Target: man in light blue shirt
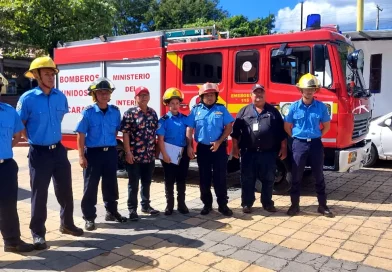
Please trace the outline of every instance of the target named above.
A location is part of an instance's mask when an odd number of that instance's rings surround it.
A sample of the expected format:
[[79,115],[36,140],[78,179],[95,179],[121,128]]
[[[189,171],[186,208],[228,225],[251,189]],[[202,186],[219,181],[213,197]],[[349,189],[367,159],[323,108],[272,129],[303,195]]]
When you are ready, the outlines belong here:
[[38,57],[31,63],[29,71],[24,74],[28,78],[38,80],[38,87],[24,93],[20,98],[17,104],[17,111],[26,127],[24,138],[28,140],[30,147],[28,156],[29,160],[31,192],[32,192],[31,202],[32,216],[30,224],[34,244],[36,249],[41,250],[47,248],[45,237],[46,232],[45,223],[47,216],[47,207],[48,189],[51,178],[53,178],[55,193],[58,201],[61,207],[60,216],[61,220],[60,231],[61,233],[79,236],[83,234],[83,230],[74,226],[73,213],[73,195],[72,190],[71,167],[70,163],[67,157],[67,151],[61,143],[61,123],[65,114],[68,113],[68,105],[66,97],[61,91],[54,88],[55,75],[59,72],[53,60],[49,57]]
[[13,157],[12,147],[14,147],[19,141],[21,137],[21,132],[24,128],[20,118],[12,106],[0,102],[0,175],[1,179],[0,186],[0,229],[4,242],[4,252],[29,252],[35,249],[32,244],[28,244],[21,240],[20,225],[17,210],[18,182],[18,166]]
[[226,180],[227,166],[227,138],[231,133],[234,120],[224,105],[217,103],[219,89],[217,85],[213,83],[206,83],[199,89],[199,95],[202,101],[194,106],[187,120],[188,156],[194,159],[193,142],[193,131],[195,130],[194,137],[197,143],[197,159],[200,175],[200,185],[201,199],[204,204],[201,214],[205,215],[209,214],[212,209],[211,181],[213,180],[214,187],[220,212],[224,215],[231,216],[232,212],[227,205],[228,201]]
[[[325,189],[325,184],[323,172],[324,158],[324,150],[321,138],[330,128],[330,116],[324,103],[314,99],[314,94],[320,90],[320,84],[317,78],[311,74],[304,74],[297,85],[302,94],[302,98],[291,105],[288,113],[285,119],[285,130],[293,139],[292,150],[293,156],[292,171],[291,206],[287,213],[291,216],[297,215],[300,211],[299,205],[300,199],[300,184],[302,180],[303,174],[307,161],[309,160],[313,175],[315,178],[316,191],[319,204],[318,212],[328,217],[334,217],[327,205],[327,199]],[[319,128],[322,124],[322,129]]]
[[84,183],[84,193],[81,204],[84,219],[86,220],[85,229],[90,231],[96,229],[95,225],[97,197],[98,189],[100,178],[102,178],[102,193],[105,206],[107,212],[105,218],[106,221],[126,222],[126,218],[121,216],[118,212],[117,205],[117,201],[119,197],[117,178],[117,162],[118,158],[116,146],[117,146],[116,136],[120,128],[121,116],[120,111],[116,105],[108,105],[112,93],[115,89],[114,85],[106,78],[100,78],[90,84],[88,89],[89,93],[92,97],[95,104],[85,108],[79,121],[76,128],[79,157],[79,163],[83,169]]

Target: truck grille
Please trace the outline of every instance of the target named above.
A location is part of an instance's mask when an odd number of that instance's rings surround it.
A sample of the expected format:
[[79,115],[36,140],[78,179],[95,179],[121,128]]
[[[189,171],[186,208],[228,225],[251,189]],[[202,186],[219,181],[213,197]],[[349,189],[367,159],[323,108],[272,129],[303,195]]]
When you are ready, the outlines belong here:
[[370,112],[368,113],[354,115],[354,126],[352,139],[355,139],[362,136],[367,134],[369,130],[369,126],[371,118],[371,114]]

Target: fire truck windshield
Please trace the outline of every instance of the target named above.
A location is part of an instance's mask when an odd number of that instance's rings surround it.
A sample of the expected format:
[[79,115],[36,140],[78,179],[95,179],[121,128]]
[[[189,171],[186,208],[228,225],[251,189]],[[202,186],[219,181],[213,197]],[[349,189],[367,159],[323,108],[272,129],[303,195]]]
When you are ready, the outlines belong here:
[[346,83],[347,89],[351,95],[358,97],[365,97],[369,95],[369,94],[365,87],[365,83],[363,75],[363,68],[354,71],[350,66],[347,59],[350,54],[355,51],[355,47],[343,42],[338,45],[338,49],[340,61],[344,75],[346,79]]

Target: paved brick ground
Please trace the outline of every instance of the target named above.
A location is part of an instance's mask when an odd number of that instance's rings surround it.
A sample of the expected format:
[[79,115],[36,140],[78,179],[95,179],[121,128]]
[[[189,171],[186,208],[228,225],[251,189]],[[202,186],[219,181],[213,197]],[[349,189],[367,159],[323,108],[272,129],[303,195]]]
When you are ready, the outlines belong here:
[[[285,271],[358,271],[363,272],[392,271],[392,229],[391,225],[392,205],[392,163],[384,163],[384,168],[357,171],[351,174],[326,173],[327,187],[329,194],[329,205],[338,215],[332,219],[321,217],[316,213],[317,203],[311,184],[306,186],[301,200],[302,210],[301,215],[290,219],[285,213],[289,205],[289,196],[274,196],[274,200],[279,211],[275,215],[262,210],[260,203],[256,203],[254,211],[251,215],[245,215],[241,212],[240,201],[240,189],[229,189],[230,200],[229,205],[234,210],[234,217],[223,217],[215,211],[207,216],[198,215],[202,205],[199,199],[198,186],[187,186],[187,203],[192,212],[186,216],[177,213],[170,216],[142,216],[141,221],[122,224],[105,222],[103,218],[104,210],[101,196],[99,196],[98,213],[98,230],[86,233],[83,237],[76,238],[59,233],[59,207],[51,185],[48,203],[47,238],[49,249],[22,255],[4,252],[0,249],[0,271],[181,271]],[[22,235],[26,240],[31,241],[29,226],[30,214],[30,194],[26,147],[17,147],[15,151],[15,158],[19,165],[19,199],[18,206]],[[80,227],[84,225],[80,210],[80,202],[83,190],[82,171],[78,165],[77,152],[71,150],[68,155],[72,165],[75,206],[75,221]],[[164,188],[162,182],[162,172],[158,170],[154,177],[155,181],[152,186],[152,206],[163,211],[165,207]],[[119,179],[120,192],[119,207],[122,213],[126,216],[127,180]],[[197,174],[191,171],[189,180],[192,184],[197,179]],[[238,176],[232,176],[230,180],[236,180]]]

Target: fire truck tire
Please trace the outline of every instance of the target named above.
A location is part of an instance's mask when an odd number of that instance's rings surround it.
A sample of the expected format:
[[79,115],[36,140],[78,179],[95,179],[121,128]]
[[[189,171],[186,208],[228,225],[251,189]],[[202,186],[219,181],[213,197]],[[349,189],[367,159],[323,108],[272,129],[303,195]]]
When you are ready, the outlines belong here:
[[119,178],[128,178],[128,175],[125,167],[126,163],[125,156],[125,150],[122,142],[118,140],[117,141],[117,145],[116,147],[118,155],[118,159],[117,176]]
[[364,165],[364,167],[371,167],[377,162],[378,158],[378,153],[377,149],[373,143],[371,146],[370,154],[369,157],[367,161]]

